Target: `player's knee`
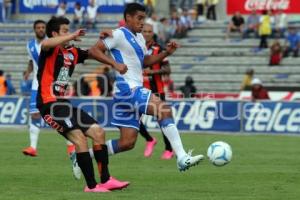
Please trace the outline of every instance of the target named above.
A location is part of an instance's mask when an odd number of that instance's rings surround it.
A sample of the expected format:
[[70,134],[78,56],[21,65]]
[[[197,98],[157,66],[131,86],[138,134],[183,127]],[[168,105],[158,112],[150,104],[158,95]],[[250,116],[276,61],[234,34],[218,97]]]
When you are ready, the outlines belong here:
[[92,125],[88,131],[88,135],[95,141],[93,142],[99,143],[103,143],[105,137],[105,133],[104,129],[99,126],[100,125],[95,124],[93,125]]
[[163,119],[172,117],[172,110],[170,106],[164,103],[162,104],[161,104],[159,108],[160,118]]
[[83,147],[87,145],[87,138],[82,134],[76,134],[76,136],[74,136],[72,142],[75,146],[79,147]]
[[135,143],[136,141],[132,139],[130,140],[121,140],[120,143],[120,148],[124,151],[130,150],[134,148],[135,147]]

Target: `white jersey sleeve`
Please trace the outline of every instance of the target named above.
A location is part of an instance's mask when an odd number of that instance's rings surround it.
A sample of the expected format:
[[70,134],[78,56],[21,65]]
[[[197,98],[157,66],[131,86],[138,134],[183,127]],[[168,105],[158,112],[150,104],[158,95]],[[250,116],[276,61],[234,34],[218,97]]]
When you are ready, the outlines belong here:
[[113,30],[112,37],[108,37],[103,40],[104,43],[107,49],[110,50],[116,48],[118,48],[118,44],[119,45],[122,43],[123,33],[121,30],[117,29],[115,30]]

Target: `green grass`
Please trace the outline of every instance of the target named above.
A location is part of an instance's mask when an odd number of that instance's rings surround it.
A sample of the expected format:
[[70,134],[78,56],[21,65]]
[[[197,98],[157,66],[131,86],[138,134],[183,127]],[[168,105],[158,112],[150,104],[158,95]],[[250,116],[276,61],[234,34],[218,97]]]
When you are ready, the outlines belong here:
[[[0,134],[0,200],[95,200],[117,199],[128,200],[229,200],[299,200],[300,196],[300,137],[255,135],[256,136],[197,134],[183,134],[182,138],[186,148],[195,148],[195,153],[206,153],[207,146],[212,142],[218,140],[227,141],[233,147],[233,161],[225,167],[215,167],[206,160],[198,166],[191,168],[188,172],[181,173],[177,170],[175,160],[163,161],[159,159],[163,148],[161,134],[154,135],[160,139],[156,149],[150,160],[143,157],[144,140],[140,137],[134,150],[110,157],[110,170],[112,175],[122,180],[127,180],[132,183],[127,189],[106,194],[87,194],[82,192],[84,184],[83,180],[76,181],[73,177],[71,171],[71,165],[66,153],[65,143],[62,137],[51,131],[41,133],[39,144],[39,156],[35,158],[26,157],[21,154],[22,148],[29,144],[27,131],[5,130],[1,129]],[[107,137],[117,137],[117,135],[109,132]]]

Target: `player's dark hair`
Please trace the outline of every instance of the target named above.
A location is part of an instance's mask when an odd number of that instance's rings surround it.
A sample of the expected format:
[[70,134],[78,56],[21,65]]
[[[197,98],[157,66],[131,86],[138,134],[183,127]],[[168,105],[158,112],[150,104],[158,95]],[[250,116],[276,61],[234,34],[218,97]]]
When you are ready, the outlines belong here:
[[46,22],[43,20],[37,19],[39,20],[34,21],[33,25],[33,29],[35,29],[38,24],[45,24],[46,26]]
[[128,14],[132,16],[136,14],[136,12],[140,11],[142,12],[146,12],[146,10],[145,6],[142,5],[138,3],[131,3],[127,5],[124,12],[124,18],[126,22],[126,15]]
[[49,38],[53,37],[52,33],[53,31],[58,33],[60,29],[60,26],[63,25],[69,25],[70,23],[70,22],[67,18],[63,17],[62,16],[58,17],[53,16],[48,22],[46,26],[46,33],[48,37]]
[[3,70],[0,70],[0,76],[3,76],[4,72]]

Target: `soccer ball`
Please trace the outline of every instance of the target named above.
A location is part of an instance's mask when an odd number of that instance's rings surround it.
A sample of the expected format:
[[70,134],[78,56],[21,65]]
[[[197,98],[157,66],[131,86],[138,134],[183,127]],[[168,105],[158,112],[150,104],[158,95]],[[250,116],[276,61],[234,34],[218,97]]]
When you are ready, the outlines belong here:
[[221,141],[217,141],[217,142],[212,143],[209,147],[207,151],[207,155],[212,164],[216,166],[223,166],[227,164],[231,161],[232,157],[232,150],[230,146],[230,145],[225,142]]

